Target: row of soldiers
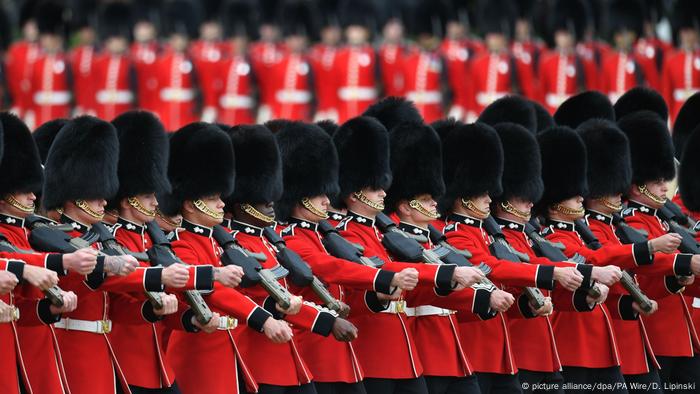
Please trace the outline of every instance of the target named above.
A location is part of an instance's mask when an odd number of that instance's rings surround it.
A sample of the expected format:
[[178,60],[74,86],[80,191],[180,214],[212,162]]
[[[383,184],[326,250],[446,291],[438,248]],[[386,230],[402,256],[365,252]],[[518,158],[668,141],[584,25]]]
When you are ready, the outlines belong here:
[[487,107],[476,123],[465,124],[451,118],[427,125],[411,101],[387,97],[341,125],[326,121],[316,124],[285,120],[227,128],[204,122],[190,123],[169,136],[160,121],[147,111],[130,111],[109,122],[90,116],[49,122],[32,132],[13,113],[0,114],[3,147],[0,213],[0,289],[2,293],[0,336],[0,387],[3,393],[239,393],[383,393],[640,392],[695,392],[700,372],[699,314],[691,297],[700,295],[700,252],[690,230],[678,223],[683,213],[668,215],[668,181],[676,176],[675,150],[679,163],[680,204],[689,212],[700,212],[697,153],[700,140],[697,94],[682,109],[671,140],[665,100],[653,90],[635,87],[613,105],[606,96],[592,90],[569,98],[553,117],[522,96],[505,96]]
[[[695,1],[676,0],[672,17],[676,48],[653,35],[659,9],[638,0],[617,0],[607,3],[613,46],[592,38],[592,11],[587,1],[520,2],[505,0],[480,2],[473,24],[484,37],[483,41],[472,37],[465,22],[466,4],[421,0],[409,12],[396,2],[394,16],[384,23],[382,43],[376,48],[370,44],[375,11],[370,1],[315,2],[292,0],[269,4],[257,19],[257,6],[245,0],[230,0],[199,24],[200,3],[186,0],[163,2],[162,9],[147,2],[108,2],[98,11],[97,24],[77,23],[78,45],[66,53],[63,49],[66,10],[59,0],[43,0],[36,5],[28,1],[20,21],[25,37],[11,46],[6,55],[4,78],[11,108],[33,127],[55,118],[86,114],[109,119],[137,107],[156,113],[170,132],[196,120],[234,124],[260,122],[278,118],[308,121],[330,118],[341,123],[362,113],[373,101],[384,96],[403,96],[413,101],[427,122],[449,116],[472,122],[488,104],[507,94],[520,94],[542,103],[551,114],[569,97],[584,90],[600,90],[614,102],[622,93],[640,84],[662,91],[674,119],[682,103],[700,87],[699,24],[700,10]],[[532,13],[544,3],[553,37],[551,49],[534,36]],[[315,34],[313,15],[320,14],[321,41],[309,48],[309,38]],[[415,40],[410,46],[404,39],[404,27]],[[101,46],[94,43],[95,24]],[[158,42],[158,26],[164,42]]]

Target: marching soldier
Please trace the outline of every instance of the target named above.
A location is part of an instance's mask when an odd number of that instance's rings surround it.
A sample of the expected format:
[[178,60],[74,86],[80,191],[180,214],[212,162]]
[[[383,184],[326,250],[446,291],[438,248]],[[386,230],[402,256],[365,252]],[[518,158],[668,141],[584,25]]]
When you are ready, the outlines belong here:
[[11,111],[24,118],[32,102],[29,90],[31,83],[31,73],[33,69],[32,65],[39,56],[38,30],[35,11],[38,1],[32,0],[27,0],[22,3],[19,13],[19,27],[22,33],[22,40],[18,40],[12,43],[5,54],[5,79],[7,84],[6,88],[11,98]]
[[517,9],[516,15],[513,26],[513,41],[509,47],[515,58],[520,60],[526,64],[530,64],[534,72],[537,72],[540,56],[546,51],[546,44],[533,36],[534,31],[533,21],[535,20],[539,5],[534,1],[516,1],[515,5]]
[[264,0],[260,2],[260,11],[259,16],[255,21],[259,25],[258,32],[259,40],[251,44],[250,51],[251,62],[254,73],[257,77],[260,98],[257,119],[257,123],[263,123],[274,118],[270,117],[270,107],[274,94],[269,83],[271,75],[271,68],[280,61],[285,50],[284,45],[280,42],[279,13],[280,0]]
[[159,45],[157,41],[157,34],[159,14],[159,8],[150,1],[138,1],[133,6],[134,17],[133,34],[134,41],[131,45],[129,51],[136,70],[137,82],[138,87],[136,101],[141,109],[151,111],[155,111],[158,107],[158,86],[156,60],[159,55]]
[[320,20],[320,42],[312,46],[309,56],[313,71],[316,105],[315,121],[327,119],[337,121],[338,117],[336,99],[337,89],[333,81],[334,69],[336,65],[336,59],[342,37],[342,32],[337,7],[337,1],[323,1],[318,3],[321,15]]
[[97,42],[98,36],[96,29],[96,6],[90,2],[81,1],[75,3],[71,11],[70,28],[77,38],[78,42],[68,53],[68,58],[71,65],[73,94],[75,107],[74,115],[94,115],[95,93],[93,82],[94,65],[99,51]]
[[[227,52],[228,47],[223,41],[223,27],[220,13],[222,10],[221,1],[203,1],[200,9],[203,14],[203,21],[198,25],[199,33],[199,38],[191,43],[189,47],[189,54],[196,69],[202,93],[208,87],[216,90],[220,90],[222,86],[222,75],[218,74],[221,62],[229,55]],[[205,101],[202,111],[201,120],[208,122],[215,122],[217,119],[216,107],[210,105]]]
[[377,50],[377,55],[382,85],[384,91],[384,95],[388,97],[395,96],[403,96],[405,93],[405,78],[406,76],[403,64],[404,58],[411,50],[404,42],[404,30],[406,26],[404,20],[402,5],[397,1],[392,1],[386,6],[389,10],[390,15],[387,20],[383,23],[382,30],[382,41]]

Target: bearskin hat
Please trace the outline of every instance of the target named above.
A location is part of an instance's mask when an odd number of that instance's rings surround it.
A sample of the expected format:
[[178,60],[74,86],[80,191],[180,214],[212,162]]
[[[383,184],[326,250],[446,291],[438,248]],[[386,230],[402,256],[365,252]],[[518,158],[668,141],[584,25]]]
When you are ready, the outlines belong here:
[[615,118],[619,119],[633,112],[644,110],[649,110],[654,112],[666,122],[668,118],[668,108],[664,99],[657,91],[647,87],[638,86],[631,89],[624,93],[614,104]]
[[445,140],[450,133],[458,127],[464,125],[464,123],[454,118],[448,118],[432,122],[431,126],[437,133],[441,141],[444,145]]
[[517,11],[512,0],[481,0],[478,4],[477,15],[477,19],[479,30],[484,35],[491,33],[502,33],[509,37],[512,33],[512,27],[516,17]]
[[700,4],[694,0],[676,0],[673,6],[672,23],[674,32],[677,32],[681,29],[690,28],[697,29],[700,24]]
[[423,119],[416,107],[412,102],[402,97],[386,97],[373,104],[365,110],[362,116],[369,116],[377,119],[389,132],[398,125],[403,122],[422,123]]
[[503,173],[504,155],[500,139],[496,131],[490,126],[483,123],[475,123],[458,126],[443,139],[443,176],[446,186],[446,194],[440,199],[438,207],[443,214],[449,212],[455,199],[476,197],[487,193],[499,196],[502,192],[501,178]]
[[279,148],[272,132],[262,125],[239,125],[229,129],[227,133],[232,141],[236,159],[236,179],[234,192],[227,201],[229,208],[235,203],[249,203],[253,204],[273,202],[280,198],[283,190],[282,165]]
[[43,170],[38,150],[30,131],[24,122],[15,115],[4,111],[0,116],[0,120],[4,130],[3,136],[4,154],[0,166],[3,175],[0,179],[0,196],[15,192],[37,192],[41,190],[43,179]]
[[630,186],[632,175],[631,158],[628,137],[611,121],[600,119],[592,119],[581,124],[576,130],[584,141],[587,153],[587,171],[589,190],[589,197],[596,198],[626,193]]
[[700,149],[700,125],[697,125],[687,139],[685,146],[686,152],[682,155],[678,172],[678,182],[679,190],[682,201],[686,208],[695,212],[700,211],[700,157],[696,154]]
[[341,22],[344,29],[350,26],[363,26],[372,32],[376,27],[376,22],[375,15],[378,13],[372,1],[368,0],[341,0],[339,7],[339,14],[341,17]]
[[119,190],[114,201],[127,197],[131,197],[141,194],[155,193],[159,195],[171,192],[171,186],[167,176],[168,170],[169,142],[163,124],[149,111],[128,111],[115,118],[112,123],[116,129],[119,140],[120,149],[118,169],[119,183]]
[[533,132],[518,124],[505,122],[507,123],[500,123],[494,127],[501,141],[504,153],[504,166],[502,178],[502,194],[493,196],[496,201],[507,201],[512,198],[516,197],[535,203],[542,197],[544,186],[541,175],[542,169],[539,146]]
[[38,127],[34,132],[32,136],[37,146],[42,164],[44,164],[48,155],[49,150],[57,134],[69,121],[68,119],[59,118],[47,122]]
[[197,37],[198,33],[198,29],[203,16],[201,5],[197,2],[190,0],[170,0],[163,3],[163,16],[162,20],[164,25],[164,30],[166,35],[181,34],[191,39]]
[[577,41],[581,40],[587,27],[592,24],[593,14],[588,4],[582,0],[557,0],[554,4],[554,8],[552,13],[551,26],[551,33],[561,30],[566,30],[572,33]]
[[163,212],[170,217],[177,214],[185,200],[193,200],[209,195],[220,194],[223,200],[233,192],[235,183],[235,165],[234,152],[231,140],[227,134],[215,125],[202,122],[194,122],[183,127],[170,136],[170,152],[168,168],[168,174],[172,187],[172,192],[167,199],[167,202],[159,200]]
[[256,22],[254,10],[251,3],[246,0],[232,0],[234,1],[229,1],[224,5],[222,18],[224,22],[223,25],[225,33],[227,37],[234,37],[238,36],[255,37],[256,33]]
[[448,19],[449,10],[448,5],[444,0],[421,0],[414,11],[413,23],[409,24],[410,33],[414,36],[427,35],[441,37],[445,34],[445,26]]
[[386,205],[388,212],[396,211],[396,204],[401,200],[410,199],[422,194],[428,194],[437,200],[445,193],[445,186],[442,173],[442,150],[440,138],[431,127],[422,123],[403,123],[390,131],[390,159],[391,169],[394,179],[391,186],[387,192]]
[[556,124],[553,117],[549,112],[543,105],[536,101],[530,99],[530,102],[535,112],[537,123],[537,131],[538,133],[542,131],[555,126]]
[[133,25],[132,9],[128,4],[120,2],[112,2],[107,4],[100,10],[98,28],[99,34],[103,40],[110,37],[122,37],[129,38],[131,34],[131,29]]
[[287,119],[274,119],[268,121],[264,123],[264,126],[268,128],[273,134],[275,134],[280,131],[294,123],[295,122]]
[[62,206],[66,201],[100,199],[110,199],[117,193],[119,186],[117,170],[119,158],[119,142],[116,130],[112,124],[90,116],[81,116],[71,120],[60,130],[49,150],[44,169],[45,179],[42,192],[42,206],[48,211]]
[[326,119],[318,121],[315,124],[325,131],[328,135],[332,137],[339,127],[339,125],[334,121],[330,119]]
[[290,217],[293,206],[303,198],[325,195],[332,199],[339,193],[338,176],[339,163],[336,149],[331,138],[326,132],[316,125],[299,122],[292,122],[275,135],[279,148],[283,165],[283,173],[284,189],[282,197],[275,205],[276,218],[284,222]]
[[610,21],[609,31],[613,34],[625,30],[636,32],[638,38],[642,34],[644,13],[644,3],[640,0],[613,0],[610,4],[608,20]]
[[537,118],[534,109],[528,100],[520,96],[510,95],[498,99],[485,108],[480,115],[477,121],[485,123],[493,127],[497,124],[504,122],[509,122],[521,125],[532,133],[536,133],[537,127]]
[[690,134],[700,122],[700,92],[697,92],[687,99],[680,109],[673,125],[673,140],[675,151],[675,157],[680,159],[684,151],[687,138],[689,138]]
[[661,179],[670,180],[675,177],[675,167],[672,141],[666,124],[656,113],[649,111],[638,111],[624,117],[618,121],[618,126],[626,135],[630,144],[631,158],[633,174],[631,183],[641,185],[647,182]]
[[552,205],[576,196],[586,196],[588,191],[586,171],[587,167],[586,148],[580,136],[571,128],[563,126],[558,126],[544,131],[537,136],[542,160],[542,177],[544,184],[544,192],[540,201],[537,205],[539,211],[544,214],[547,208]]
[[340,192],[338,200],[333,202],[335,207],[344,207],[342,200],[351,194],[365,188],[388,190],[392,180],[389,155],[389,135],[386,129],[379,121],[372,117],[361,116],[348,120],[334,134],[333,139],[338,153],[339,163],[339,178]]
[[308,0],[288,0],[283,3],[281,11],[282,18],[281,19],[282,35],[287,36],[298,35],[308,37],[314,37],[318,29],[315,10]]
[[573,128],[577,128],[580,124],[590,119],[606,119],[611,121],[615,121],[615,113],[612,104],[607,96],[597,91],[586,91],[573,96],[569,98],[560,105],[554,115],[554,119],[557,125]]
[[35,15],[38,29],[41,34],[50,34],[63,36],[67,30],[67,14],[66,7],[60,2],[56,0],[44,0],[37,4],[35,11]]

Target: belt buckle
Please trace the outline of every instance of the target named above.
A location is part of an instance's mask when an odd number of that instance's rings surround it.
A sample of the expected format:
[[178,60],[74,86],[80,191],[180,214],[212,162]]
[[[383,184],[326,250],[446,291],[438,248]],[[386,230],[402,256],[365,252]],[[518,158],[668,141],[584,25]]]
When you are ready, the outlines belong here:
[[12,321],[16,321],[19,320],[20,316],[20,311],[17,307],[13,307],[12,312]]
[[111,328],[109,324],[109,320],[102,320],[100,321],[99,321],[101,326],[100,329],[101,333],[106,334],[110,333],[111,332]]
[[405,306],[406,304],[404,300],[398,300],[400,301],[395,301],[395,307],[396,313],[405,313]]

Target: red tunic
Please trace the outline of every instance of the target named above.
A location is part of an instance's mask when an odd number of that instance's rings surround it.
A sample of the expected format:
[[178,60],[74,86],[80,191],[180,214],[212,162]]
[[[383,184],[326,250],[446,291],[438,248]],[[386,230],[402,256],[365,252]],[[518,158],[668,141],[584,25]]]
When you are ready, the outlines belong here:
[[336,56],[338,51],[337,47],[319,43],[312,47],[309,54],[309,60],[313,71],[314,83],[314,94],[316,101],[316,113],[314,117],[315,120],[330,119],[337,120],[337,87],[334,82],[334,67],[336,67]]
[[249,124],[255,123],[254,109],[255,105],[255,101],[253,97],[253,76],[251,66],[245,57],[238,55],[233,55],[218,63],[218,68],[216,72],[222,77],[221,88],[217,90],[209,88],[205,86],[203,90],[205,106],[217,108],[217,121],[228,125]]
[[73,73],[73,89],[76,113],[81,114],[94,114],[95,104],[95,99],[94,78],[93,73],[95,61],[98,55],[94,46],[90,45],[81,45],[71,50],[69,54],[69,59]]
[[30,96],[31,100],[30,108],[31,114],[27,113],[27,123],[31,130],[50,120],[58,118],[68,118],[71,114],[71,106],[73,94],[69,81],[70,66],[63,54],[42,54],[32,65]]
[[663,66],[661,76],[661,92],[665,99],[669,107],[670,122],[673,124],[680,109],[687,99],[696,92],[700,90],[700,51],[691,51],[678,50],[666,56]]
[[271,119],[282,119],[308,121],[311,119],[311,103],[312,99],[310,66],[305,56],[297,53],[286,53],[279,62],[271,66],[270,75],[271,79],[269,82],[271,85],[270,90],[273,95],[270,103]]
[[268,120],[272,119],[270,115],[270,108],[273,102],[274,96],[273,86],[270,82],[274,74],[272,70],[274,65],[280,62],[285,51],[284,47],[280,44],[260,41],[251,44],[250,49],[250,58],[253,71],[256,76],[258,85],[260,99],[258,117],[258,122],[262,123]]
[[597,67],[594,61],[585,60],[583,57],[573,54],[565,55],[555,51],[551,51],[543,55],[539,65],[540,89],[540,99],[543,105],[552,113],[568,98],[584,90],[592,90],[596,89],[598,84],[597,77]]
[[654,88],[658,88],[658,72],[653,68],[643,68],[635,53],[630,54],[616,51],[608,54],[603,60],[600,74],[599,89],[610,98],[613,103],[623,94],[628,90],[636,86],[645,85]]
[[379,46],[378,54],[379,64],[381,75],[381,80],[385,96],[403,96],[407,92],[406,87],[406,78],[409,77],[403,64],[404,58],[410,51],[402,45],[392,44],[383,44]]
[[362,46],[347,46],[339,50],[337,56],[334,79],[337,85],[338,115],[338,122],[342,124],[349,119],[358,116],[379,97],[376,86],[377,58],[372,46],[366,45]]
[[[213,42],[201,40],[197,40],[190,45],[189,50],[190,57],[198,74],[198,81],[204,97],[210,94],[207,90],[216,91],[222,90],[224,74],[219,73],[223,60],[228,57],[226,45],[220,42]],[[216,106],[214,103],[208,102],[205,98],[204,105],[203,117],[207,117],[204,121],[213,122],[219,120],[215,117]]]
[[197,112],[195,70],[192,62],[185,54],[168,51],[159,57],[156,63],[158,94],[158,103],[156,111],[167,131],[175,131],[183,126],[199,119]]
[[156,42],[146,43],[136,43],[132,44],[130,51],[133,63],[136,70],[138,87],[137,96],[139,107],[145,110],[154,111],[158,108],[158,69],[156,66],[156,62],[158,54],[158,45]]
[[135,87],[132,79],[134,71],[133,66],[128,56],[115,56],[108,54],[104,54],[97,57],[94,63],[92,74],[93,102],[93,108],[96,116],[102,119],[109,120],[116,118],[119,115],[132,109],[134,105],[135,93],[131,90]]
[[407,99],[413,102],[426,123],[431,123],[440,119],[444,118],[442,87],[443,69],[443,63],[438,53],[415,50],[404,55],[403,63],[404,93]]
[[440,52],[445,62],[445,66],[447,73],[448,83],[452,96],[452,102],[448,112],[449,116],[462,121],[466,120],[468,108],[470,104],[469,95],[471,80],[469,73],[469,62],[473,55],[470,50],[467,40],[455,40],[445,39],[440,46]]
[[25,41],[19,41],[12,44],[7,51],[5,59],[5,69],[7,88],[12,101],[11,106],[12,110],[22,117],[25,117],[25,111],[30,108],[32,101],[30,93],[33,65],[40,53],[39,47],[37,43]]

